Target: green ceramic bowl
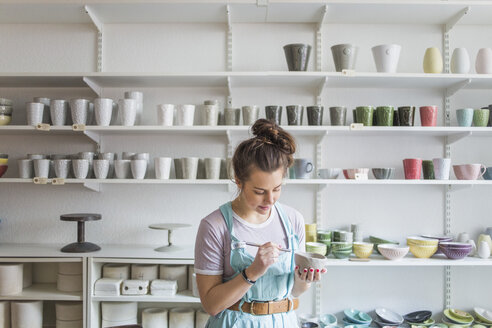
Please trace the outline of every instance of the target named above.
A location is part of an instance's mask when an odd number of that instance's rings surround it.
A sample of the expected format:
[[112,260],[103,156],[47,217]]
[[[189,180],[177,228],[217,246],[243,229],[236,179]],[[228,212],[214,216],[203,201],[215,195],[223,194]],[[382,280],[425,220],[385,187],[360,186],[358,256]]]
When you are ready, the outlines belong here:
[[443,313],[444,313],[445,318],[454,323],[460,324],[469,325],[474,322],[474,318],[468,313],[460,310],[452,309],[445,309]]
[[310,253],[314,253],[322,255],[325,255],[327,252],[327,245],[323,244],[324,243],[312,242],[306,242],[306,252]]
[[318,230],[317,233],[317,237],[318,241],[331,241],[332,239],[332,231],[326,230]]
[[351,256],[351,251],[340,251],[332,250],[333,255],[338,259],[345,259]]

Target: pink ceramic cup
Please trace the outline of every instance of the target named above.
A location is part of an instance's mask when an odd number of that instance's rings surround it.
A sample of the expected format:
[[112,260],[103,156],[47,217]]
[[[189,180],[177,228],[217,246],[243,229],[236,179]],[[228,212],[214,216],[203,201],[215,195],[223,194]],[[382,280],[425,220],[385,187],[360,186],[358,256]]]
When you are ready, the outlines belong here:
[[438,110],[437,106],[423,106],[421,107],[420,108],[420,112],[421,126],[436,126],[437,122],[437,114]]
[[486,167],[482,164],[465,164],[461,165],[453,165],[453,169],[456,177],[459,180],[476,180],[483,176],[486,171]]
[[415,179],[419,180],[421,175],[422,161],[422,159],[404,159],[403,162],[404,169],[405,179]]

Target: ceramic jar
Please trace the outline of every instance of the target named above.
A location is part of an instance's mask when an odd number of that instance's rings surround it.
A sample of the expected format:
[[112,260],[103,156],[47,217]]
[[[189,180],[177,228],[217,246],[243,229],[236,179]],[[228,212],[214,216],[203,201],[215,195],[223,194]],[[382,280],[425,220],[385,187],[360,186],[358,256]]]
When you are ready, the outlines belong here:
[[16,295],[22,292],[23,286],[23,263],[2,263],[0,266],[0,296]]
[[190,328],[194,328],[194,310],[190,308],[175,308],[170,310],[169,315],[169,326],[171,327]]
[[42,328],[43,322],[43,301],[11,301],[11,322],[12,328]]
[[125,280],[130,278],[130,265],[128,264],[108,263],[103,266],[103,269],[102,274],[103,278],[121,279]]
[[382,45],[379,45],[372,48],[372,51],[377,71],[377,72],[392,73],[396,73],[400,54],[401,50],[401,46],[396,44],[386,44]]
[[423,69],[425,73],[441,73],[443,69],[443,61],[442,56],[439,49],[436,47],[430,47],[432,48],[427,48],[424,56],[423,65]]
[[185,265],[160,265],[160,270],[159,279],[169,280],[173,280],[177,281],[178,287],[178,292],[184,290],[188,289],[188,285],[187,266]]
[[465,74],[469,73],[470,69],[470,58],[466,48],[455,48],[452,55],[451,60],[450,67],[451,73],[460,74]]
[[152,281],[150,280],[158,279],[158,268],[157,264],[132,264],[131,269],[131,278],[134,279],[143,280],[147,280]]
[[482,48],[478,51],[475,63],[475,68],[477,73],[480,74],[492,74],[492,49],[490,48]]
[[147,308],[142,311],[142,323],[143,327],[150,328],[168,328],[168,313],[167,309],[157,308]]

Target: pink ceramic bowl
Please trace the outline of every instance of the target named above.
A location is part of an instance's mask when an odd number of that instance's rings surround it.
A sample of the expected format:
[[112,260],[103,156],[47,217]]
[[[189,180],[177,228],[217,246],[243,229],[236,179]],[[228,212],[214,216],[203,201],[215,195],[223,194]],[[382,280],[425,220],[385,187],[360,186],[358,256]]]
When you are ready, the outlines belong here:
[[476,180],[483,176],[484,175],[486,171],[486,167],[482,164],[464,164],[462,165],[453,165],[453,169],[456,177],[459,180]]
[[369,168],[358,168],[356,169],[344,169],[343,172],[345,178],[348,179],[355,179],[355,175],[356,173],[360,174],[364,174],[367,176],[369,172]]
[[390,260],[398,260],[404,257],[409,251],[409,247],[407,246],[401,246],[393,244],[379,244],[378,247],[379,252],[387,259]]

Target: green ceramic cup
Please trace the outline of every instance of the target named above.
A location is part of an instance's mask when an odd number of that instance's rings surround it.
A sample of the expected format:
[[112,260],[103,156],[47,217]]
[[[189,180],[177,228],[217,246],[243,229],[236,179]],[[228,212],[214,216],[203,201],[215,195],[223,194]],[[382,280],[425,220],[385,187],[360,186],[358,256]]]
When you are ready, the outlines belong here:
[[435,179],[434,172],[434,168],[433,161],[431,160],[423,160],[422,163],[422,167],[424,179],[428,180],[432,180]]
[[394,115],[394,111],[395,111],[393,106],[380,106],[376,108],[377,124],[379,126],[393,126]]
[[357,123],[361,123],[365,126],[372,126],[373,120],[374,107],[372,106],[360,106],[356,107],[356,115]]
[[488,123],[490,113],[489,109],[475,109],[473,115],[473,123],[475,127],[486,127]]

